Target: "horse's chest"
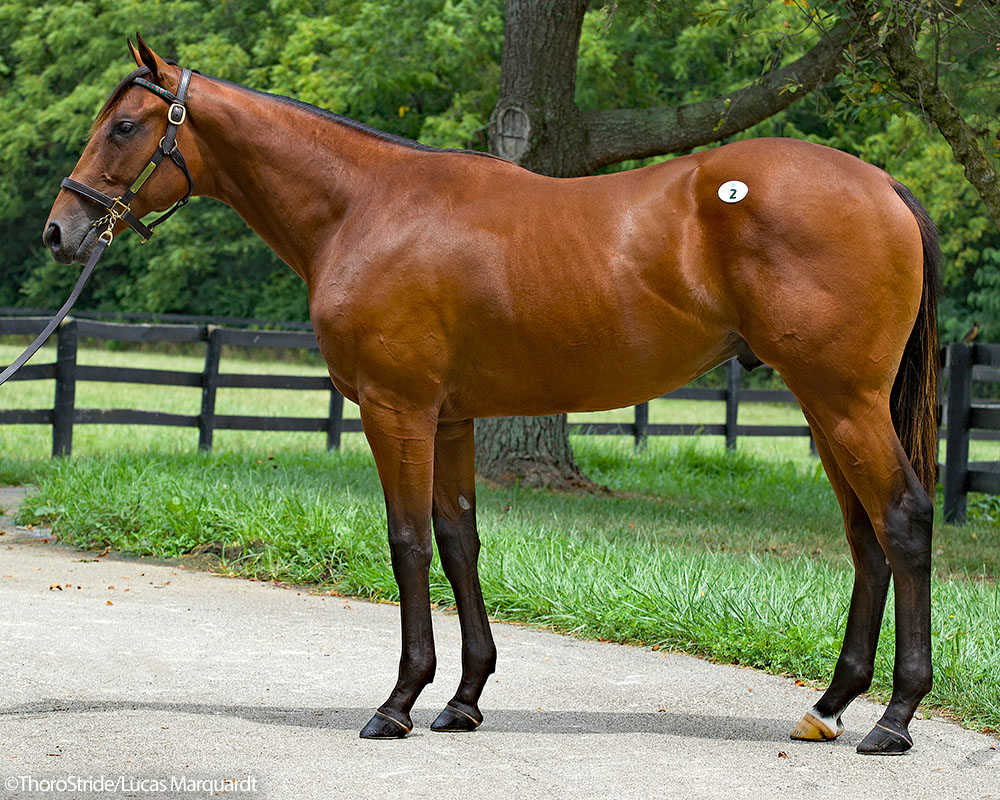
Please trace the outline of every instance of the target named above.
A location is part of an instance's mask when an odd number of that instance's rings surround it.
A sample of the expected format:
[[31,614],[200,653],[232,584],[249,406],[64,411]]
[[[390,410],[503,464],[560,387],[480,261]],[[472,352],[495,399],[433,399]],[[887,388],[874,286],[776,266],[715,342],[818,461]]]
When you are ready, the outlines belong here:
[[352,308],[352,304],[345,299],[340,299],[331,293],[327,297],[318,298],[313,295],[310,299],[310,314],[320,351],[327,364],[331,376],[341,393],[353,400],[346,390],[349,386],[352,394],[357,383],[357,342],[362,333],[358,329],[358,317]]

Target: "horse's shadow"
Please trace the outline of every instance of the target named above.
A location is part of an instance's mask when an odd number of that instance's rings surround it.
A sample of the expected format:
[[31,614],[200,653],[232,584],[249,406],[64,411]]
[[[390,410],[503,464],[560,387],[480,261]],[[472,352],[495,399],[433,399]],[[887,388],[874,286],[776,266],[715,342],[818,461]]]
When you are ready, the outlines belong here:
[[[482,731],[502,733],[563,734],[636,734],[670,736],[726,741],[789,742],[790,720],[663,712],[605,712],[568,710],[536,711],[517,709],[487,709]],[[0,717],[31,717],[40,715],[109,713],[139,711],[230,717],[268,725],[358,731],[372,715],[372,708],[331,707],[323,708],[237,705],[200,703],[114,700],[71,701],[44,700],[0,710]],[[428,708],[417,708],[412,713],[416,733],[428,729],[437,712]]]

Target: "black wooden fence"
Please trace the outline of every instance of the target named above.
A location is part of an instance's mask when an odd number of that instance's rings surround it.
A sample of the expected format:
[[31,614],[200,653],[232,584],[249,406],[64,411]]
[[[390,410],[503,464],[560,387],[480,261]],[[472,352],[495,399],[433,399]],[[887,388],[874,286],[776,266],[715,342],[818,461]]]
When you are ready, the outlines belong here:
[[[56,363],[26,365],[12,381],[55,379],[54,408],[0,410],[0,424],[40,424],[53,426],[53,456],[70,455],[75,424],[118,424],[198,427],[200,449],[211,449],[215,430],[309,431],[327,433],[327,448],[339,447],[342,432],[361,432],[361,420],[343,417],[343,398],[326,377],[221,373],[222,345],[318,350],[312,331],[258,331],[203,325],[121,324],[69,317],[58,330]],[[947,404],[947,467],[944,475],[946,520],[964,522],[967,491],[1000,494],[1000,453],[997,461],[969,463],[969,438],[1000,441],[1000,405],[972,401],[972,384],[974,380],[1000,381],[1000,345],[954,345],[948,348],[948,372],[952,375]],[[740,425],[737,421],[739,405],[747,402],[798,403],[791,391],[746,389],[741,386],[742,371],[735,359],[726,364],[726,388],[681,387],[663,398],[725,402],[724,423],[669,424],[649,423],[647,402],[634,407],[634,422],[571,424],[572,433],[588,435],[629,435],[640,445],[650,436],[724,435],[727,448],[734,448],[740,436],[810,437],[808,425]],[[201,372],[79,365],[76,358],[79,338],[133,342],[205,343],[205,366]],[[195,416],[144,410],[77,408],[75,399],[77,383],[85,381],[200,387],[202,391],[201,412]],[[216,396],[219,388],[243,388],[329,391],[329,414],[324,417],[241,416],[216,413]],[[0,335],[37,335],[48,319],[41,317],[0,318]]]
[[[956,344],[949,347],[947,360],[949,377],[948,398],[945,421],[947,448],[943,483],[945,492],[944,515],[946,522],[964,523],[966,519],[966,496],[969,491],[1000,495],[1000,401],[986,402],[973,400],[973,381],[1000,382],[1000,344]],[[988,462],[969,462],[969,438],[986,438],[998,441],[996,458]]]
[[[326,432],[328,449],[338,448],[342,432],[361,431],[360,419],[343,419],[343,398],[327,377],[220,373],[222,345],[318,350],[313,332],[240,330],[209,325],[130,325],[67,318],[57,331],[57,355],[55,364],[27,364],[11,381],[55,379],[55,400],[53,409],[27,410],[0,410],[0,424],[51,424],[53,429],[53,456],[70,455],[75,424],[111,424],[156,425],[199,428],[199,447],[210,450],[215,430],[253,430]],[[205,366],[201,372],[81,365],[77,363],[78,338],[132,342],[205,343]],[[144,410],[77,408],[75,400],[77,382],[88,381],[196,387],[202,388],[201,413],[195,416]],[[329,415],[318,418],[216,414],[216,390],[227,387],[324,391],[330,393]],[[0,319],[0,335],[37,334],[44,325],[44,318]]]

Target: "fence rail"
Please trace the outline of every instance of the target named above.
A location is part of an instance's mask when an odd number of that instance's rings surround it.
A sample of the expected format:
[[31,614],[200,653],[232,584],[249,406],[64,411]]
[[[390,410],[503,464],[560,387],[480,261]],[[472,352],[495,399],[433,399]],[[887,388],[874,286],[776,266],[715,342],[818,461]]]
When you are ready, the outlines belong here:
[[[164,313],[137,313],[90,311],[76,309],[73,313],[74,318],[113,322],[145,323],[158,324],[173,323],[238,327],[255,327],[270,329],[312,331],[311,323],[307,322],[227,316],[210,316]],[[0,307],[0,318],[17,317],[39,317],[52,318],[56,313],[56,309],[9,307]]]
[[[91,424],[159,425],[198,428],[200,449],[211,449],[215,430],[240,430],[326,432],[328,449],[339,448],[342,433],[362,431],[360,420],[343,418],[343,398],[326,377],[221,373],[222,345],[246,348],[261,347],[318,350],[312,331],[245,330],[206,324],[123,324],[70,317],[58,328],[56,363],[26,365],[12,380],[56,380],[53,408],[0,410],[0,424],[45,424],[53,426],[53,457],[71,454],[74,425]],[[1000,345],[968,345],[953,345],[946,349],[947,372],[951,374],[946,416],[947,460],[944,472],[946,520],[964,522],[967,491],[1000,494],[1000,462],[968,462],[969,439],[1000,440],[1000,405],[972,400],[973,381],[1000,382]],[[669,393],[662,398],[725,402],[724,423],[688,424],[649,423],[647,402],[634,407],[634,422],[573,423],[570,431],[586,435],[627,435],[640,446],[651,436],[724,435],[727,448],[734,448],[741,436],[811,437],[808,425],[740,425],[737,421],[740,403],[797,403],[791,391],[747,389],[741,386],[742,371],[734,358],[726,366],[726,387],[717,389],[686,386]],[[79,338],[145,343],[154,342],[205,343],[205,362],[202,372],[78,365],[77,360]],[[76,385],[82,381],[129,383],[202,388],[202,401],[199,415],[186,415],[147,410],[77,408]],[[291,417],[218,414],[215,399],[219,388],[330,391],[329,411],[325,417]],[[0,318],[0,335],[36,335],[48,320],[43,317]]]

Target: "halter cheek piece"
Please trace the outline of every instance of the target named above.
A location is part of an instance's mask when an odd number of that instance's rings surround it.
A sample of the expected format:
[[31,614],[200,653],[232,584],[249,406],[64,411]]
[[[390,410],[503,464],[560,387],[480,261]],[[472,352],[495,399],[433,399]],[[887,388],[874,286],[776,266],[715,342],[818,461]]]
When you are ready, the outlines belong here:
[[[192,177],[184,159],[177,146],[176,137],[179,127],[185,122],[187,115],[185,100],[192,72],[184,68],[176,95],[140,76],[134,78],[133,83],[149,90],[170,104],[167,115],[168,123],[165,133],[149,162],[139,175],[121,196],[114,198],[68,177],[61,182],[62,187],[78,193],[102,206],[108,210],[108,214],[92,223],[91,228],[106,226],[98,237],[109,245],[113,238],[113,229],[119,220],[123,220],[140,235],[144,244],[152,235],[153,229],[170,217],[191,198],[194,186]],[[164,159],[168,156],[183,171],[188,183],[187,193],[166,212],[148,225],[144,225],[131,211],[130,202]]]
[[[91,224],[91,229],[105,226],[98,236],[98,240],[70,296],[53,318],[25,351],[0,374],[0,384],[4,383],[26,363],[45,342],[66,316],[77,299],[103,253],[114,237],[113,230],[119,221],[124,221],[146,241],[152,236],[153,229],[166,220],[190,199],[194,186],[193,179],[176,142],[177,131],[187,118],[185,100],[192,72],[188,69],[183,70],[176,95],[142,77],[150,71],[146,69],[133,79],[133,83],[151,91],[169,103],[166,131],[150,161],[123,194],[114,199],[100,191],[67,177],[61,182],[61,186],[77,193],[107,209],[108,213]],[[130,202],[164,159],[168,156],[183,171],[188,183],[187,193],[168,210],[148,225],[143,224],[131,211]]]

